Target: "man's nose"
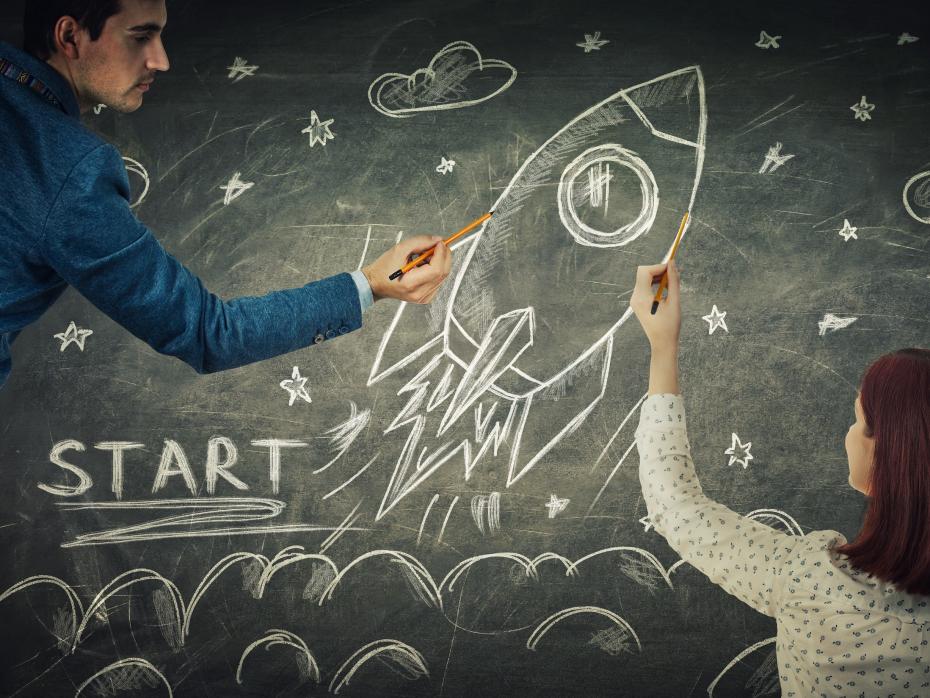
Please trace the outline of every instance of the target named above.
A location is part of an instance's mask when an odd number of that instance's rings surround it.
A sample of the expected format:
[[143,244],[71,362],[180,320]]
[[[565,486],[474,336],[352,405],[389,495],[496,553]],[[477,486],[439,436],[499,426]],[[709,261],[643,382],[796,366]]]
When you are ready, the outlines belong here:
[[146,57],[146,68],[150,71],[167,71],[170,67],[170,63],[162,41],[160,36],[150,43],[150,51]]

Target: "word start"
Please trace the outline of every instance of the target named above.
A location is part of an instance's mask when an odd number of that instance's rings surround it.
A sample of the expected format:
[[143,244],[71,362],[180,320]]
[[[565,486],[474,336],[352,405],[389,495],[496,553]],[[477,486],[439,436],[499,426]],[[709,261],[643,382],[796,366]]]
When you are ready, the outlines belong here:
[[[94,487],[94,480],[86,469],[72,462],[77,459],[71,452],[86,452],[86,445],[77,440],[67,439],[54,444],[49,454],[50,462],[70,474],[69,482],[55,484],[39,483],[37,488],[50,494],[63,497],[78,497]],[[204,468],[204,480],[207,494],[215,494],[218,481],[222,480],[238,490],[248,490],[249,486],[230,471],[239,459],[238,449],[232,440],[223,436],[214,436],[207,442],[207,453]],[[171,478],[180,477],[191,494],[196,497],[198,493],[198,483],[185,451],[177,441],[165,439],[151,489],[154,494],[165,488]],[[122,499],[126,456],[127,452],[145,448],[145,444],[128,441],[104,441],[94,444],[94,449],[110,453],[111,489],[117,500]],[[252,446],[267,449],[268,477],[274,494],[279,494],[282,454],[283,450],[308,447],[308,442],[290,439],[259,439],[250,441]]]

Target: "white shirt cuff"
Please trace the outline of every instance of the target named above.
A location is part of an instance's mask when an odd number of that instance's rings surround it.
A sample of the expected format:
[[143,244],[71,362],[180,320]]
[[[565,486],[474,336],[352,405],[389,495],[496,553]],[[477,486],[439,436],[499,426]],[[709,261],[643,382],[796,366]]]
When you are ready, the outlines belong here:
[[366,276],[361,270],[351,271],[350,274],[357,288],[361,310],[363,313],[373,305],[374,300],[371,288]]

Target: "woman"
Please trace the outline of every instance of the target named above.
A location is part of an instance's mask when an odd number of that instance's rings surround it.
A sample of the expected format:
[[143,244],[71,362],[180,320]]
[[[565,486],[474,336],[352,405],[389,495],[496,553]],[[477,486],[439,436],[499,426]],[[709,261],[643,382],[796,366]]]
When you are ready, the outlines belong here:
[[673,262],[668,268],[668,296],[652,315],[653,286],[667,266],[663,265],[639,267],[631,305],[652,346],[648,397],[643,404],[636,436],[640,459],[640,477],[650,521],[682,557],[735,597],[777,620],[777,656],[783,696],[930,696],[930,351],[911,349],[880,357],[866,372],[854,406],[856,419],[845,438],[852,486],[870,497],[863,529],[851,545],[836,531],[816,531],[804,536],[791,536],[739,515],[703,495],[690,455],[683,404],[678,385],[678,344],[680,324],[679,275]]

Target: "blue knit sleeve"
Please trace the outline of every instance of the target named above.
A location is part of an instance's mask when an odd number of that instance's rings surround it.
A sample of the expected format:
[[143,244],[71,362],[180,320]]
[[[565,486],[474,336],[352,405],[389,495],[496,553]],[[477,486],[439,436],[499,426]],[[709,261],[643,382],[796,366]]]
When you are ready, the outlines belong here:
[[111,318],[158,351],[181,359],[203,374],[259,361],[348,333],[360,327],[362,318],[358,290],[350,274],[344,273],[291,289],[275,291],[259,297],[242,297],[224,301],[206,289],[195,275],[170,255],[130,210],[128,180],[121,156],[113,146],[103,145],[87,154],[73,169],[53,205],[43,231],[42,250],[48,262],[60,276]]

